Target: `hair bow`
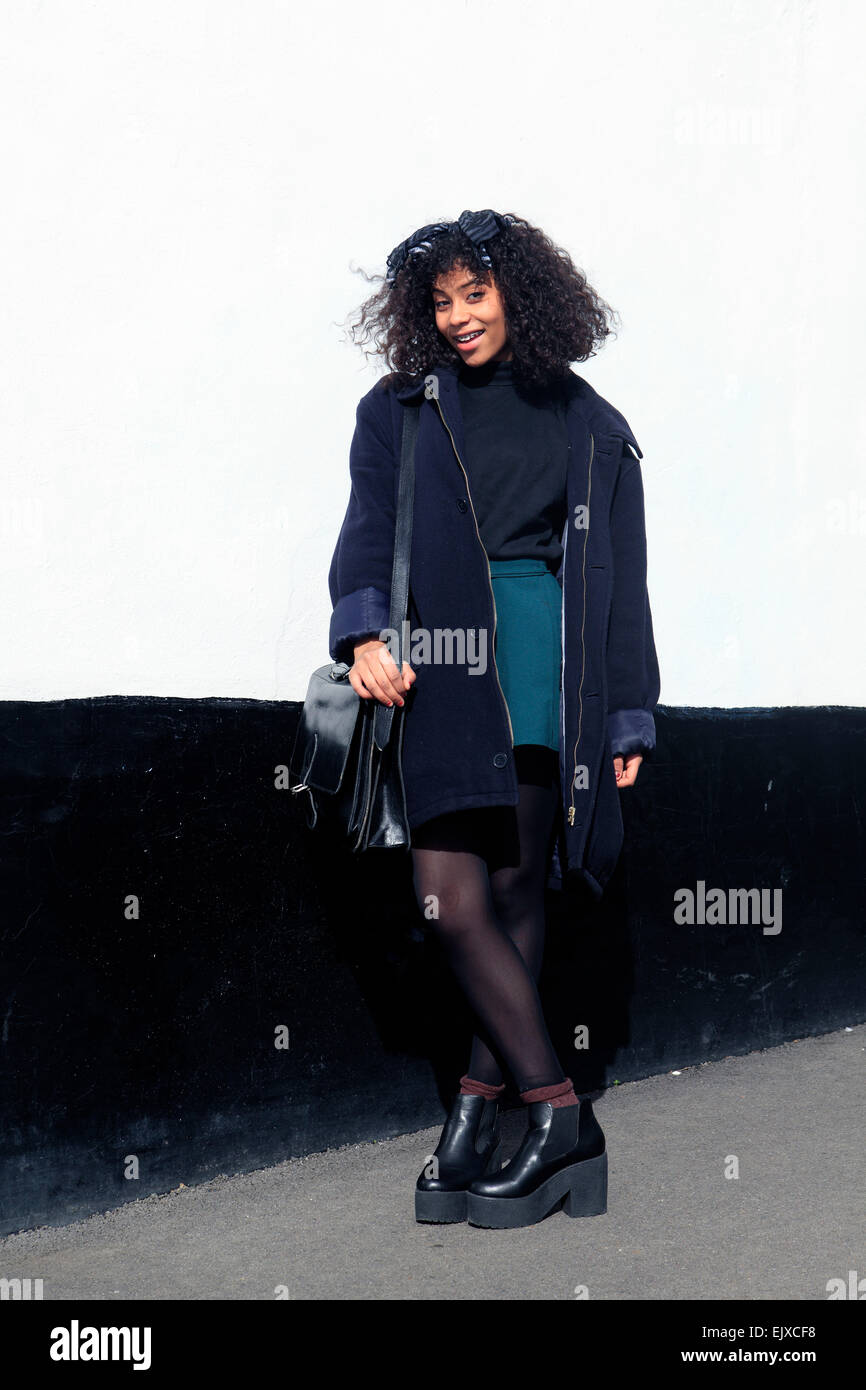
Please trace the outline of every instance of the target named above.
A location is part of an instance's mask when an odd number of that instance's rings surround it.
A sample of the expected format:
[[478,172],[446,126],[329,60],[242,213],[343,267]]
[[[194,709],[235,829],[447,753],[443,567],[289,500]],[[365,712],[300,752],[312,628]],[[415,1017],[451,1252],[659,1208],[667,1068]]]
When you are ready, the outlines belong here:
[[492,264],[485,244],[515,220],[509,215],[501,215],[489,209],[476,212],[464,210],[456,222],[428,224],[417,230],[392,250],[387,259],[386,281],[393,284],[400,270],[410,256],[430,251],[434,237],[459,229],[477,248],[482,263],[489,268]]

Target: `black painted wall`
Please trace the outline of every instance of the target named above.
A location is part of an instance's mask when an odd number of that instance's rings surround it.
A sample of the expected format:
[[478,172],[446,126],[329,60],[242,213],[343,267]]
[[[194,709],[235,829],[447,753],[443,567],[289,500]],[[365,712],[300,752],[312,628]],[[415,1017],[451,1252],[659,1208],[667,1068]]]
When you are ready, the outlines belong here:
[[[275,769],[289,759],[300,705],[234,700],[109,698],[0,705],[2,919],[0,932],[0,1233],[66,1221],[143,1196],[349,1142],[413,1131],[440,1122],[449,1093],[464,1068],[471,1024],[412,896],[410,857],[385,851],[355,859],[305,827],[305,796],[275,789]],[[549,895],[550,929],[542,992],[564,1066],[581,1092],[865,1020],[863,795],[865,710],[828,707],[773,710],[661,709],[657,715],[658,747],[634,788],[621,793],[628,840],[615,877],[598,905],[583,892]],[[768,936],[759,924],[683,926],[674,921],[674,892],[701,881],[712,887],[782,888],[782,931]],[[574,1029],[589,1026],[589,1050],[574,1049]],[[287,1050],[273,1045],[280,1025],[290,1030]],[[138,1159],[138,1179],[123,1176],[130,1155]],[[140,902],[137,919],[126,911],[130,894]]]

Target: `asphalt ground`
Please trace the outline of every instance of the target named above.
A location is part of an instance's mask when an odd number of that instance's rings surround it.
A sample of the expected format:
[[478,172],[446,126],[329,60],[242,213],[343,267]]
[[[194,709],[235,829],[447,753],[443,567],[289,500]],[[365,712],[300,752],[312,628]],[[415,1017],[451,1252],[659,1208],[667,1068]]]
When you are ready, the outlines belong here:
[[[414,1218],[414,1182],[437,1141],[440,1127],[375,1143],[353,1145],[145,1198],[65,1227],[45,1227],[0,1239],[0,1277],[41,1279],[46,1300],[410,1300],[828,1300],[828,1280],[866,1276],[866,1025],[616,1086],[593,1101],[610,1153],[608,1212],[592,1218],[570,1219],[560,1210],[535,1227],[502,1232],[457,1225],[418,1225]],[[506,1158],[520,1143],[526,1116],[516,1110],[505,1115]]]

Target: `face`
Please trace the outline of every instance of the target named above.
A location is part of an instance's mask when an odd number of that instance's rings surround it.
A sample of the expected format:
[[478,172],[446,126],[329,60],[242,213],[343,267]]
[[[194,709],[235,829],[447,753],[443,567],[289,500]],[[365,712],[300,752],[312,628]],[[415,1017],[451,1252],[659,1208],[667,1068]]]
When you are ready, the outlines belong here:
[[[441,334],[458,353],[467,365],[479,366],[492,361],[511,360],[512,353],[507,334],[503,301],[494,284],[481,281],[475,272],[459,266],[436,280],[432,292],[436,326]],[[465,343],[459,340],[473,334]]]

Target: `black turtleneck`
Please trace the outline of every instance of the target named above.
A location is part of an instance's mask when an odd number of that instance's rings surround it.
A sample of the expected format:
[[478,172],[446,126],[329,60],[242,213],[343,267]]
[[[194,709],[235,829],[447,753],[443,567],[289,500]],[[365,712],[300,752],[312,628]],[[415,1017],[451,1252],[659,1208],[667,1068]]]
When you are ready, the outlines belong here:
[[465,450],[463,456],[482,542],[490,560],[527,558],[544,559],[553,571],[557,570],[562,553],[560,539],[566,516],[567,430],[562,402],[551,393],[517,391],[513,382],[511,361],[497,361],[474,368],[462,363],[458,369],[458,389],[464,424]]

